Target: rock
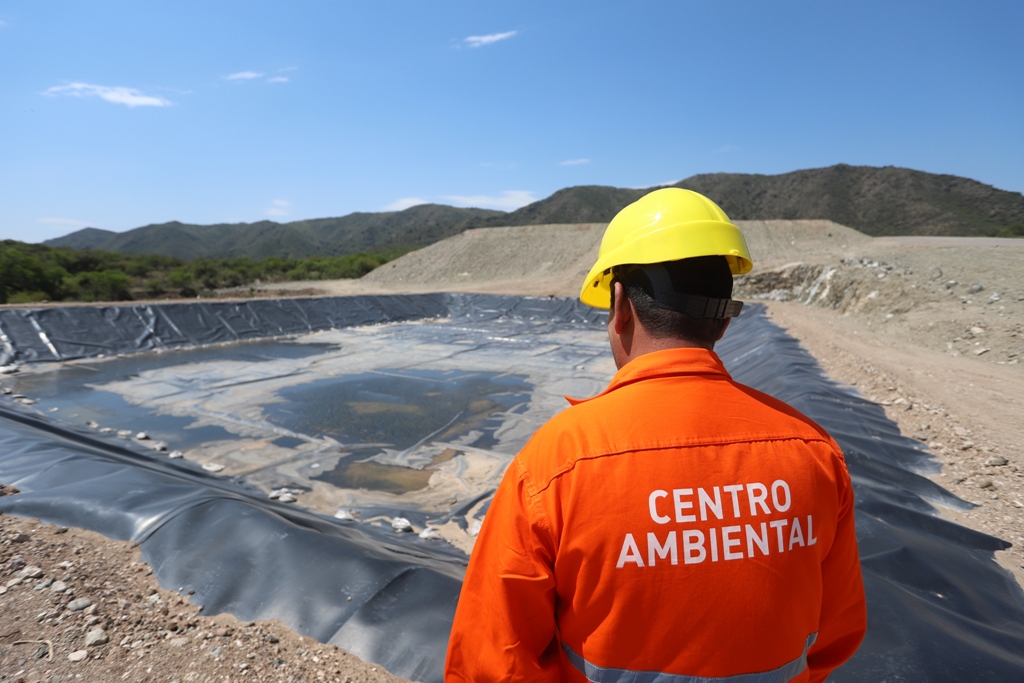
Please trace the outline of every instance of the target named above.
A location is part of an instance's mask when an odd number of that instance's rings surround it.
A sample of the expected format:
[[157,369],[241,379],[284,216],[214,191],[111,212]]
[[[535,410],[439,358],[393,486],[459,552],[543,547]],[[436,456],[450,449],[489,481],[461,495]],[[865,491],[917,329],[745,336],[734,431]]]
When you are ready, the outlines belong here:
[[95,429],[99,427],[98,423],[92,420],[86,420],[85,424],[89,427],[93,429]]
[[977,488],[984,489],[993,488],[994,484],[991,479],[985,478],[981,478],[976,481]]
[[983,354],[988,352],[990,349],[982,347],[973,351],[974,355],[979,356]]
[[218,658],[222,651],[222,647],[216,646],[209,649],[209,653],[211,657]]
[[22,569],[26,566],[26,562],[23,556],[18,554],[11,557],[8,562],[8,570],[13,571]]
[[100,434],[101,433],[105,433],[103,434],[111,433],[115,432],[115,429],[111,427],[103,427],[99,429]]
[[168,456],[171,459],[181,459],[184,455],[182,451],[178,450],[174,450],[169,453]]
[[482,520],[475,520],[468,526],[468,532],[470,536],[474,537],[478,535],[482,527]]
[[95,628],[88,632],[85,637],[85,646],[90,647],[107,644],[109,641],[109,637],[103,628]]
[[117,435],[118,437],[126,439],[130,437],[132,434],[131,430],[124,429],[118,430]]
[[166,451],[168,447],[167,443],[163,441],[152,441],[146,444],[153,450],[161,452]]
[[972,283],[969,288],[969,292],[972,294],[976,294],[984,290],[984,286],[980,283]]
[[280,494],[278,498],[279,501],[285,503],[292,503],[297,501],[297,497],[293,494],[289,492]]
[[[24,543],[30,540],[30,536],[23,532],[18,532],[9,537],[10,543]],[[30,578],[35,578],[33,577],[27,577]]]
[[42,569],[36,566],[29,565],[25,567],[16,573],[16,577],[24,579],[33,579],[42,577],[43,573]]
[[173,647],[182,647],[187,646],[189,641],[188,638],[182,637],[175,637],[168,640],[168,644]]
[[88,615],[95,615],[98,609],[96,604],[92,604],[87,607],[83,610],[83,614]]
[[394,530],[399,533],[408,532],[412,531],[412,524],[408,519],[401,517],[396,517],[391,520],[391,523]]
[[54,579],[50,578],[46,578],[36,583],[33,590],[39,591],[50,587],[54,583]]
[[1008,464],[1008,460],[1004,457],[1000,456],[996,456],[986,461],[986,465],[991,466],[1004,466]]
[[954,427],[954,432],[957,436],[962,437],[967,436],[969,432],[964,427],[959,426]]
[[351,511],[345,510],[338,510],[334,515],[335,518],[340,520],[347,521],[355,521],[355,517]]
[[50,586],[50,591],[57,593],[66,591],[68,589],[68,585],[63,581],[54,581]]
[[955,280],[950,280],[945,283],[946,290],[947,289],[951,289],[955,286],[959,284],[959,282]]
[[213,472],[214,473],[219,472],[225,469],[224,465],[213,463],[207,463],[202,465],[203,469],[209,472]]
[[74,652],[73,652],[68,655],[68,660],[72,662],[82,662],[88,658],[88,654],[87,650],[79,650]]
[[999,293],[993,293],[988,299],[988,303],[991,304],[995,303],[1001,300]]
[[135,434],[135,439],[138,440],[147,440],[150,438],[147,432],[142,431],[139,432]]
[[931,279],[938,280],[943,277],[943,272],[941,268],[936,266],[929,269],[929,276]]
[[427,540],[442,540],[441,536],[434,528],[427,527],[419,534],[419,538]]
[[67,608],[71,611],[80,611],[84,610],[92,605],[92,601],[87,598],[78,598],[68,603]]
[[975,444],[971,441],[964,441],[960,446],[961,451],[962,450],[968,450],[974,448]]

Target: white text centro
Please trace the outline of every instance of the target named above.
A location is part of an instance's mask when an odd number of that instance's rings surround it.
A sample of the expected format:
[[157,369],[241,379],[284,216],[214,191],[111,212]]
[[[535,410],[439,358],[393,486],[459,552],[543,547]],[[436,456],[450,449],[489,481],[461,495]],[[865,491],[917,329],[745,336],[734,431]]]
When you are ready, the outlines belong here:
[[[656,566],[658,562],[679,565],[680,558],[685,565],[734,560],[787,552],[816,544],[813,515],[805,515],[760,521],[753,519],[745,523],[637,534],[645,547],[643,552],[633,533],[625,534],[616,565],[620,569],[628,565],[642,568]],[[780,479],[767,486],[759,482],[702,488],[683,488],[652,491],[648,498],[648,510],[652,521],[660,525],[677,524],[693,524],[710,520],[732,521],[748,518],[775,516],[787,512],[792,506],[791,490],[787,482]]]

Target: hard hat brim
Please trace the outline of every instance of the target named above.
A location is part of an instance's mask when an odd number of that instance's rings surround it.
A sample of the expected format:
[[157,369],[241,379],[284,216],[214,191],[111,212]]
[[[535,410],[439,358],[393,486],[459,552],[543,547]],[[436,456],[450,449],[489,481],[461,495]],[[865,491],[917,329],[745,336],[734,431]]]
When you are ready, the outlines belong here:
[[598,308],[606,309],[610,308],[610,296],[611,268],[631,264],[650,264],[703,256],[724,256],[728,262],[732,273],[736,275],[748,273],[753,267],[742,233],[736,226],[728,222],[707,220],[688,222],[683,225],[668,225],[625,243],[606,254],[602,254],[589,272],[580,293],[582,303]]

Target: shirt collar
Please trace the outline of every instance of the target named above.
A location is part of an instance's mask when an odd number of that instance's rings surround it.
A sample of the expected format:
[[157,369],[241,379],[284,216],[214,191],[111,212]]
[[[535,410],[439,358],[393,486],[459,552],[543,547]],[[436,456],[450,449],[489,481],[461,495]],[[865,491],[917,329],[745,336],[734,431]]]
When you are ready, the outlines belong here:
[[701,348],[672,348],[644,354],[630,361],[617,372],[606,389],[599,394],[589,398],[578,399],[566,396],[566,400],[572,405],[583,403],[607,394],[619,388],[642,380],[662,377],[688,375],[717,375],[727,379],[732,379],[720,359],[714,351]]

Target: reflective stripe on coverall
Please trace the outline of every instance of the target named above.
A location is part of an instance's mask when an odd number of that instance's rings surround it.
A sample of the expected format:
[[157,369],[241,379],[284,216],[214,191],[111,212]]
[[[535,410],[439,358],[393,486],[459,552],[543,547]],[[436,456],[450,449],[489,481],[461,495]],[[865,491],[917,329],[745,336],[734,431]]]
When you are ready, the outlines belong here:
[[488,511],[469,564],[450,638],[445,681],[575,681],[677,683],[820,681],[855,652],[866,628],[865,602],[854,528],[853,495],[842,452],[824,430],[788,405],[733,381],[713,352],[700,349],[672,349],[646,354],[626,364],[600,396],[578,402],[542,427],[510,465]]

